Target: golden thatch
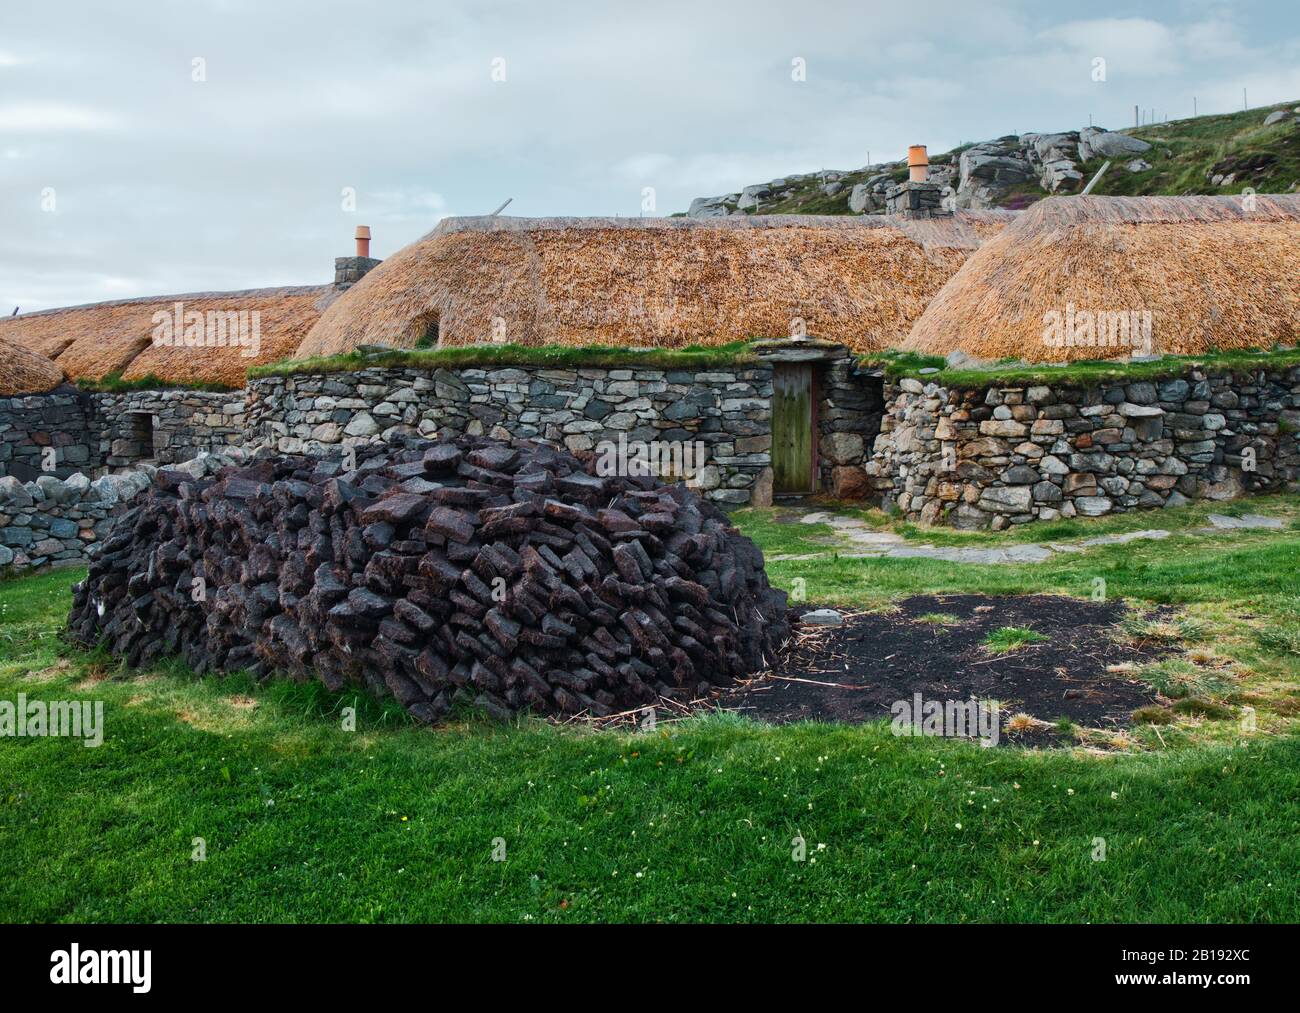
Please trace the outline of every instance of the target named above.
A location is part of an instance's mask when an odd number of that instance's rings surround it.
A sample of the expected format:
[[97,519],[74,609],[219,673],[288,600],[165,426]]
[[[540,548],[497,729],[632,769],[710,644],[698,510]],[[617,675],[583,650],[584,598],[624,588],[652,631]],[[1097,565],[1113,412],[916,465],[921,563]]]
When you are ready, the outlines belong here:
[[13,341],[0,338],[0,396],[48,393],[64,381],[64,372],[45,356]]
[[[0,320],[0,340],[14,340],[49,356],[72,379],[96,379],[119,372],[128,380],[154,375],[166,381],[221,383],[235,388],[243,385],[248,367],[289,357],[337,293],[327,285],[151,297],[49,310]],[[215,315],[247,313],[242,346],[237,336],[231,348],[231,329],[208,331],[208,313],[215,323],[237,325],[237,318]],[[175,322],[179,303],[182,327],[173,329],[170,344],[157,344],[155,337],[167,340],[165,332],[158,332],[162,313]],[[191,313],[202,313],[202,329],[193,329],[187,345],[183,321],[194,322]],[[253,313],[259,314],[256,341],[252,329]]]
[[1131,354],[1200,354],[1213,350],[1266,349],[1277,343],[1295,343],[1300,335],[1300,195],[1243,197],[1059,197],[1042,200],[975,253],[934,298],[902,347],[912,351],[944,355],[957,350],[982,359],[1017,358],[1037,363],[1126,357]]
[[932,221],[868,217],[759,216],[716,219],[527,219],[493,216],[445,220],[431,233],[392,256],[341,297],[322,317],[298,350],[298,358],[337,354],[367,343],[409,348],[436,330],[441,346],[505,342],[526,345],[593,345],[674,347],[789,335],[794,321],[802,320],[807,333],[869,351],[900,342],[929,300],[974,250],[1015,216],[1008,212],[985,210]]

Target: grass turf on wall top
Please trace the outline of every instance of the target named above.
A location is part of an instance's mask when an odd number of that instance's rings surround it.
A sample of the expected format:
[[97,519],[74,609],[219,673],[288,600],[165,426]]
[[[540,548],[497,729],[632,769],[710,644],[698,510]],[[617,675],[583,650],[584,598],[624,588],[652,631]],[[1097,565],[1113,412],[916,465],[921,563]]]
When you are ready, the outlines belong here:
[[137,391],[164,390],[189,390],[224,393],[239,390],[224,384],[211,382],[185,382],[162,379],[151,373],[143,377],[130,380],[123,379],[121,371],[116,371],[97,379],[81,378],[76,381],[76,385],[80,390],[90,393],[125,393]]
[[[943,357],[890,350],[861,356],[858,363],[865,368],[882,370],[888,380],[910,377],[952,388],[975,388],[1003,385],[1094,385],[1099,383],[1170,379],[1187,375],[1195,369],[1216,374],[1260,370],[1283,370],[1300,366],[1300,349],[1281,349],[1272,351],[1247,351],[1215,352],[1203,355],[1169,355],[1146,361],[1083,360],[1060,365],[1012,362],[975,369],[948,368]],[[928,369],[936,372],[921,373]]]
[[249,378],[357,371],[374,368],[450,369],[471,368],[537,367],[564,369],[585,368],[646,368],[704,370],[750,364],[756,361],[750,341],[714,346],[688,346],[680,349],[597,346],[524,346],[515,344],[462,346],[431,349],[396,349],[367,353],[357,351],[333,356],[281,361],[249,369]]
[[[284,360],[249,369],[248,378],[351,372],[380,368],[441,369],[528,367],[563,369],[592,368],[638,368],[700,370],[732,368],[758,363],[752,342],[735,342],[718,346],[689,346],[678,349],[628,348],[605,346],[563,346],[479,345],[433,349],[396,349],[375,353],[354,352],[326,357]],[[1218,352],[1201,355],[1169,355],[1149,361],[1085,360],[1059,365],[1009,362],[976,369],[948,368],[943,357],[890,350],[859,355],[861,368],[882,370],[888,380],[911,377],[948,387],[967,388],[1000,385],[1051,384],[1090,385],[1099,383],[1168,379],[1186,375],[1195,369],[1216,373],[1259,370],[1282,370],[1300,366],[1300,349]],[[128,381],[115,372],[97,380],[80,379],[76,385],[87,392],[120,393],[141,390],[181,389],[220,392],[236,390],[220,384],[167,382],[152,375]]]

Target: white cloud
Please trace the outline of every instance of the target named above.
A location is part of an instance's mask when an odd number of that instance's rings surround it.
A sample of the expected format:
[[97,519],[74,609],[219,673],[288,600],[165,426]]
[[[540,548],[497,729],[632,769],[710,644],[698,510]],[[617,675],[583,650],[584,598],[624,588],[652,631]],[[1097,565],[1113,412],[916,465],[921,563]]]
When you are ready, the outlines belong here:
[[1060,51],[1089,62],[1094,57],[1104,57],[1109,74],[1122,74],[1129,77],[1159,77],[1177,73],[1181,67],[1176,36],[1165,24],[1146,18],[1104,18],[1068,22],[1040,32],[1040,38]]
[[1237,25],[1223,18],[1216,18],[1191,24],[1178,31],[1179,43],[1192,60],[1239,60],[1249,52]]
[[0,106],[0,130],[19,132],[94,131],[114,128],[119,121],[114,115],[86,107],[55,102],[38,102],[16,103]]

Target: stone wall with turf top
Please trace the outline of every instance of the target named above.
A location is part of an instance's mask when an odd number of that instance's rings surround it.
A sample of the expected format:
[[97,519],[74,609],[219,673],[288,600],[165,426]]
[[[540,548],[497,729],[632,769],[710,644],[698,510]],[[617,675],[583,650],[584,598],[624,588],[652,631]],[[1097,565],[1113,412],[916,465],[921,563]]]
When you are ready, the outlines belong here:
[[875,498],[918,523],[1000,529],[1016,523],[1182,505],[1196,499],[1228,499],[1249,493],[1296,489],[1300,470],[1300,368],[1215,371],[1191,368],[1184,377],[1094,384],[1015,384],[962,388],[905,376],[886,382],[883,424],[864,470]]
[[[703,445],[705,462],[691,485],[705,497],[723,506],[770,505],[772,499],[771,434],[772,365],[760,363],[692,370],[665,368],[566,368],[526,367],[427,369],[380,367],[350,371],[253,377],[247,391],[249,437],[288,453],[322,453],[341,445],[387,441],[403,435],[457,434],[546,439],[576,452],[593,452],[610,443],[686,442]],[[828,491],[844,481],[843,468],[852,465],[857,476],[880,416],[879,380],[855,380],[853,361],[847,350],[837,345],[840,355],[825,364],[818,417],[820,437],[819,472]]]

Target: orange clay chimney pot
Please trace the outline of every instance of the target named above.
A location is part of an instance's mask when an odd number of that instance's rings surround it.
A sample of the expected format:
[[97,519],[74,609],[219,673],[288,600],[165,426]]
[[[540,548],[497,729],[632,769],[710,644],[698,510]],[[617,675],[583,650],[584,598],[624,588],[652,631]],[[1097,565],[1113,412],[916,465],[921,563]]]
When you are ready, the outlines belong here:
[[356,242],[356,256],[369,258],[370,254],[370,247],[371,231],[368,226],[361,225],[356,228],[355,236]]
[[913,182],[925,182],[928,177],[928,162],[927,149],[925,145],[914,145],[909,147],[908,152],[909,180]]

